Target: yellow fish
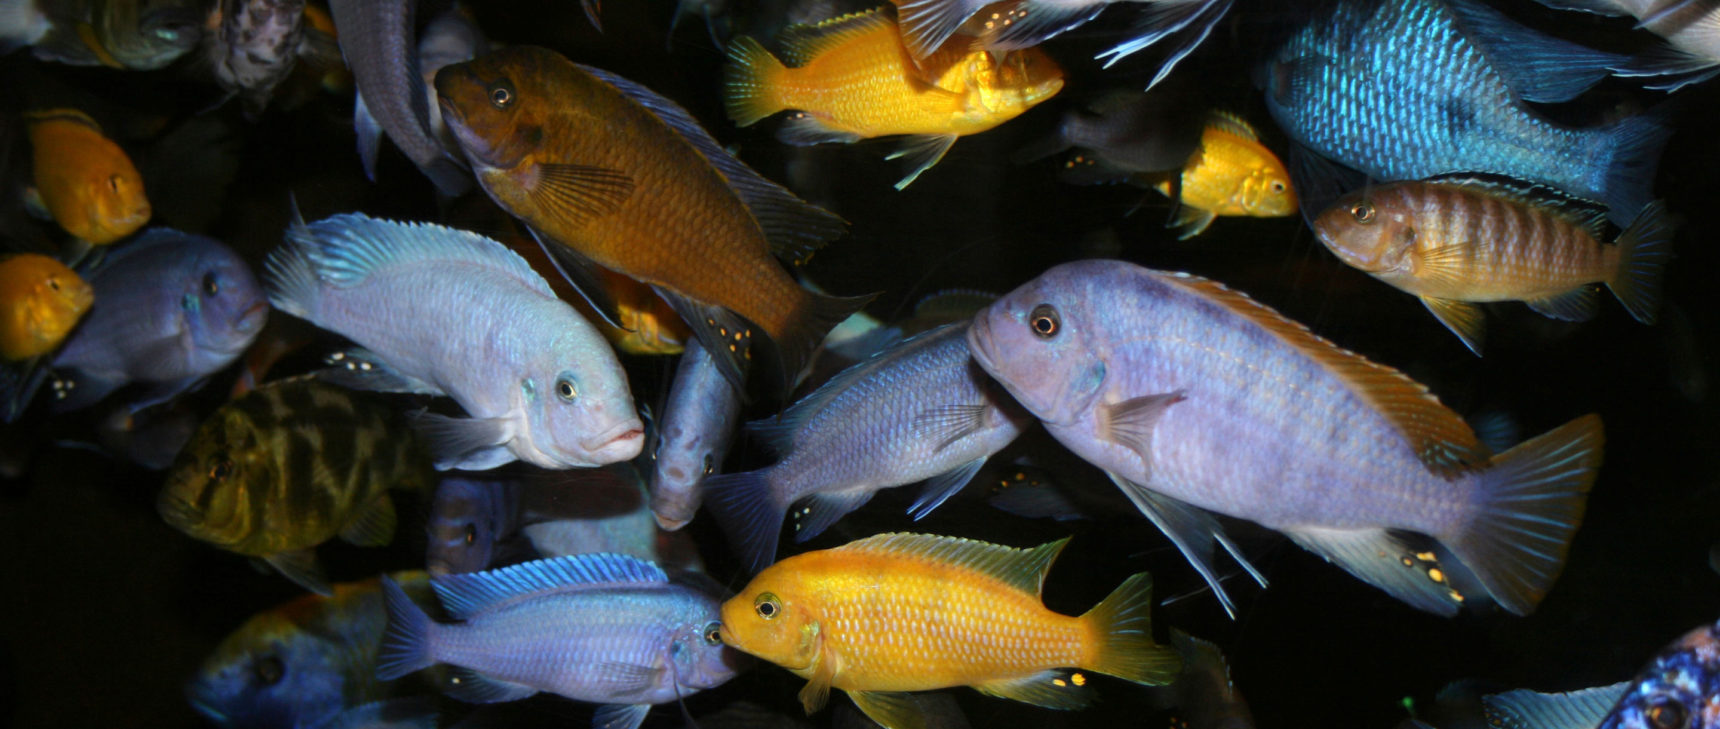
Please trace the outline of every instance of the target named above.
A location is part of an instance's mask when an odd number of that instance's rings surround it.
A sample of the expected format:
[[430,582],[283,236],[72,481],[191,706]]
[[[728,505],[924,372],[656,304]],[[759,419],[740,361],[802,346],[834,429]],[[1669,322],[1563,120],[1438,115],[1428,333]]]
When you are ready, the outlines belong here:
[[1064,616],[1046,609],[1039,597],[1045,574],[1067,539],[1028,550],[935,535],[883,534],[835,548],[792,556],[764,570],[721,608],[721,638],[727,645],[775,663],[809,680],[799,697],[808,713],[823,705],[831,688],[843,689],[865,714],[888,729],[924,726],[913,698],[899,693],[969,685],[987,694],[1056,709],[1079,709],[1092,701],[1083,669],[1153,686],[1171,683],[1181,669],[1177,652],[1151,642],[1151,577],[1145,573],[1135,574],[1083,617]]
[[106,245],[132,234],[149,220],[153,211],[144,191],[142,179],[129,157],[117,144],[103,135],[98,124],[84,113],[70,108],[27,113],[29,136],[34,156],[34,192],[40,207],[70,234],[92,245]]
[[888,158],[908,157],[915,169],[895,185],[900,190],[942,158],[958,137],[983,132],[1017,116],[1062,90],[1063,71],[1038,47],[999,55],[976,44],[950,43],[917,63],[903,44],[896,22],[879,8],[810,25],[789,26],[780,36],[787,67],[754,39],[742,36],[730,45],[724,83],[727,115],[743,128],[786,108],[799,111],[779,130],[778,137],[789,144],[847,143],[878,136],[911,135],[902,148]]
[[19,361],[49,353],[57,348],[92,305],[94,298],[92,287],[72,270],[54,258],[38,254],[0,255],[0,359]]
[[1158,191],[1178,201],[1180,206],[1171,225],[1183,229],[1178,239],[1185,240],[1204,231],[1217,216],[1282,217],[1294,214],[1299,206],[1287,171],[1281,161],[1260,142],[1254,129],[1240,118],[1225,112],[1213,112],[1203,131],[1199,146],[1180,172],[1180,195],[1172,190],[1170,180],[1161,180],[1154,186]]

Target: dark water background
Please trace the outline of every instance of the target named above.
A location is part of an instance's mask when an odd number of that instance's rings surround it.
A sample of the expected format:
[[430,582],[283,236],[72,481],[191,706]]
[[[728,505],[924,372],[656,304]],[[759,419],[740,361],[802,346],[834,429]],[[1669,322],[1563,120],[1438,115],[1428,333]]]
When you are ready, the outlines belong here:
[[[793,151],[771,138],[772,123],[737,130],[721,115],[720,56],[693,18],[665,51],[668,0],[605,3],[605,35],[591,31],[573,0],[478,2],[479,22],[494,39],[550,46],[581,62],[614,70],[681,102],[750,165],[852,221],[851,234],[825,248],[805,270],[808,277],[835,293],[884,292],[868,311],[887,320],[902,316],[925,294],[956,287],[1004,292],[1059,262],[1098,255],[1209,276],[1252,295],[1344,346],[1409,373],[1461,414],[1506,411],[1532,436],[1589,411],[1606,420],[1606,459],[1563,575],[1537,613],[1524,619],[1494,612],[1445,619],[1417,612],[1269,533],[1247,543],[1272,588],[1231,579],[1240,617],[1232,622],[1208,594],[1177,601],[1154,614],[1159,636],[1171,625],[1221,645],[1261,727],[1389,727],[1405,716],[1404,697],[1423,705],[1448,681],[1477,677],[1507,687],[1566,690],[1623,680],[1672,637],[1720,615],[1720,579],[1708,562],[1720,530],[1720,412],[1716,408],[1716,193],[1720,191],[1720,85],[1686,89],[1655,188],[1683,218],[1659,326],[1640,326],[1609,298],[1599,318],[1580,327],[1546,320],[1515,304],[1491,307],[1488,357],[1474,358],[1411,298],[1342,265],[1321,247],[1300,219],[1221,219],[1195,241],[1179,242],[1163,225],[1170,208],[1155,194],[1124,187],[1073,187],[1054,181],[1054,160],[1013,166],[1008,155],[1048,131],[1063,110],[1111,88],[1143,85],[1157,66],[1153,51],[1104,71],[1090,57],[1111,44],[1132,10],[1122,10],[1047,47],[1071,76],[1064,94],[993,132],[960,141],[945,160],[900,194],[889,186],[903,171],[884,160],[888,141]],[[0,494],[0,726],[196,726],[180,687],[218,640],[248,616],[299,595],[295,585],[186,537],[163,524],[152,507],[161,476],[89,452],[49,445],[87,432],[87,424],[71,418],[4,432],[6,457],[25,469]],[[145,172],[160,223],[205,229],[257,261],[280,240],[291,192],[311,219],[354,209],[389,218],[482,221],[482,198],[439,207],[427,182],[397,152],[385,151],[376,185],[364,180],[352,144],[349,96],[321,95],[302,107],[247,122],[232,105],[193,117],[219,94],[192,69],[129,73],[38,64],[22,53],[0,58],[0,109],[8,113],[70,102],[84,105],[143,157],[162,128],[209,116],[231,130],[235,156],[188,152]],[[1196,590],[1202,582],[1162,536],[1116,497],[1109,483],[1036,430],[994,462],[1032,457],[1064,484],[1119,504],[1095,520],[1061,523],[1020,519],[990,508],[981,499],[996,470],[920,524],[901,515],[913,491],[888,492],[808,546],[828,547],[884,530],[912,529],[1027,546],[1074,534],[1046,583],[1052,609],[1079,614],[1134,571],[1151,570],[1161,597]],[[1266,40],[1306,16],[1280,3],[1244,1],[1160,92],[1170,102],[1229,108],[1255,123],[1280,154],[1286,148],[1248,75]],[[1086,712],[1060,713],[955,690],[974,726],[1161,726],[1145,688],[1100,678],[1100,703]],[[327,545],[320,554],[334,579],[347,580],[423,565],[422,503],[403,505],[401,535],[386,551]],[[742,698],[797,717],[799,678],[765,665],[688,703],[696,716]],[[1617,49],[1636,47],[1649,37],[1621,37],[1629,25],[1546,11],[1525,1],[1499,4],[1515,16]],[[28,168],[22,133],[11,129],[0,230],[14,239],[40,235],[38,224],[18,217],[15,192]],[[1579,118],[1662,100],[1614,80],[1581,105],[1553,111]],[[690,525],[714,576],[737,587],[742,579],[708,517]],[[644,359],[629,362],[641,402],[656,398],[668,364]],[[585,724],[585,708],[558,699],[537,699],[542,718],[562,726]],[[220,158],[237,161],[233,185],[206,186]],[[729,470],[757,465],[759,455],[742,446]],[[678,724],[674,711],[660,711],[646,726]],[[229,384],[219,379],[202,398],[207,408]]]

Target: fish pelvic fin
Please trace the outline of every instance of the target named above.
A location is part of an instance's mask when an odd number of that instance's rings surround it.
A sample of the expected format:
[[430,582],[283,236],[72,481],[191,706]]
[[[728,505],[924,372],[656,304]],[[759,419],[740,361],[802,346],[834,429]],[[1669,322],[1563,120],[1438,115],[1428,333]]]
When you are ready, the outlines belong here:
[[707,478],[704,485],[705,503],[739,554],[744,565],[755,574],[774,561],[784,517],[784,507],[773,495],[767,469],[742,473],[715,475]]
[[429,635],[433,625],[427,613],[410,599],[403,590],[391,577],[385,575],[380,578],[387,616],[387,624],[377,658],[377,678],[384,681],[394,680],[431,666],[436,662],[429,652]]
[[1091,643],[1086,669],[1146,685],[1165,685],[1174,681],[1181,671],[1182,659],[1174,649],[1153,643],[1151,629],[1152,579],[1150,574],[1143,572],[1131,576],[1106,598],[1080,618],[1088,626]]
[[1667,213],[1664,201],[1657,200],[1647,205],[1616,242],[1619,260],[1612,279],[1607,282],[1608,287],[1635,319],[1645,324],[1654,324],[1657,317],[1665,265],[1672,256],[1671,245],[1677,222]]
[[785,108],[775,93],[781,76],[787,72],[786,67],[757,40],[749,36],[742,36],[734,39],[727,49],[727,64],[724,69],[723,81],[725,109],[729,118],[741,127],[749,126]]
[[1595,158],[1609,160],[1600,171],[1604,176],[1597,188],[1603,192],[1601,199],[1608,209],[1610,220],[1621,226],[1628,225],[1653,198],[1651,188],[1663,149],[1673,130],[1667,119],[1668,104],[1662,104],[1649,111],[1624,119],[1603,133],[1596,134],[1597,139],[1590,148]]
[[1589,413],[1495,457],[1490,468],[1479,476],[1472,519],[1453,538],[1441,540],[1472,572],[1499,604],[1516,615],[1528,615],[1545,595],[1562,568],[1572,536],[1584,515],[1587,494],[1601,465],[1604,434],[1600,416]]

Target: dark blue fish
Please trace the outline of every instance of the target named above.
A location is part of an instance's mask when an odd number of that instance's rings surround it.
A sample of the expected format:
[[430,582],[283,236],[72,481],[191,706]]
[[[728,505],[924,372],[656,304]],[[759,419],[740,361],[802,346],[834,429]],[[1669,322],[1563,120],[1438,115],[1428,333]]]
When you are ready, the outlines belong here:
[[518,532],[519,484],[514,480],[487,475],[449,473],[444,476],[437,487],[426,528],[428,533],[426,569],[432,576],[482,571],[491,565],[505,540]]
[[677,530],[692,520],[702,501],[702,482],[721,466],[739,421],[742,396],[724,375],[719,364],[695,339],[688,342],[672,383],[660,432],[650,486],[651,508],[659,525],[668,530]]
[[1564,729],[1576,727],[1602,729],[1715,729],[1720,726],[1720,621],[1695,629],[1660,651],[1631,682],[1560,694],[1542,694],[1521,690],[1486,697],[1483,701],[1490,727],[1505,729]]

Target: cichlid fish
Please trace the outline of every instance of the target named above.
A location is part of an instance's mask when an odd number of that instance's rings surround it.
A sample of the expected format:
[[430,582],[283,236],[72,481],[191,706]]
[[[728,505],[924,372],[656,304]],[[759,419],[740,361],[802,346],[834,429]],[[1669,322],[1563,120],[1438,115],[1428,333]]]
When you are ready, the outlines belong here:
[[207,57],[212,66],[217,83],[230,94],[238,96],[247,114],[253,116],[263,111],[278,85],[292,73],[301,55],[322,54],[338,61],[334,40],[306,26],[306,0],[221,0],[216,11],[219,25],[207,46]]
[[1560,694],[1542,694],[1521,690],[1483,697],[1489,726],[1517,729],[1549,729],[1583,727],[1599,729],[1715,729],[1720,726],[1720,622],[1697,628],[1661,650],[1630,682]]
[[520,531],[540,556],[553,557],[582,554],[612,553],[649,561],[675,573],[703,571],[702,561],[688,534],[667,532],[658,526],[645,485],[639,474],[630,466],[618,465],[603,469],[573,472],[520,489]]
[[0,255],[0,357],[14,361],[25,360],[53,352],[65,339],[90,308],[94,300],[93,288],[72,270],[56,259],[40,254],[26,253],[13,255]]
[[1612,69],[1617,75],[1627,77],[1660,77],[1664,79],[1647,85],[1651,89],[1675,91],[1689,84],[1704,82],[1720,74],[1720,5],[1708,0],[1539,0],[1542,4],[1557,8],[1583,11],[1605,15],[1628,15],[1640,21],[1637,28],[1649,30],[1667,40],[1671,47],[1654,49],[1628,59]]
[[741,390],[757,327],[773,345],[782,393],[792,389],[823,334],[870,298],[839,298],[811,293],[797,284],[772,257],[773,252],[799,262],[842,232],[846,223],[763,178],[721,148],[682,107],[644,87],[610,73],[574,63],[547,49],[517,45],[437,72],[436,85],[444,113],[490,197],[533,229],[604,315],[616,322],[586,264],[593,263],[650,285],[678,311],[707,350],[720,356],[725,374]]
[[[265,727],[300,729],[328,726],[330,721],[347,710],[400,694],[405,684],[383,682],[376,679],[376,659],[387,620],[379,580],[372,579],[334,585],[330,596],[305,595],[273,609],[256,614],[227,636],[186,684],[185,693],[192,707],[213,725],[234,729]],[[423,572],[396,572],[391,576],[417,603],[431,600],[429,583]]]
[[702,483],[721,466],[739,421],[742,396],[722,374],[716,361],[703,347],[694,342],[683,355],[672,381],[660,431],[658,447],[654,453],[650,490],[651,509],[659,525],[666,530],[678,530],[691,521],[702,502]]
[[1059,265],[1001,299],[975,320],[969,336],[974,358],[1069,449],[1101,469],[1178,545],[1233,615],[1233,606],[1211,565],[1214,540],[1264,584],[1209,511],[1257,522],[1277,531],[1419,610],[1456,615],[1466,597],[1451,585],[1446,556],[1408,541],[1399,531],[1427,535],[1457,559],[1506,611],[1531,613],[1557,577],[1601,460],[1602,432],[1599,416],[1589,414],[1495,456],[1477,440],[1470,427],[1414,380],[1339,347],[1246,296],[1194,275],[1154,271],[1121,261],[1092,260]]
[[1054,95],[1064,86],[1062,69],[1037,47],[998,56],[979,47],[954,44],[916,63],[904,45],[895,23],[881,8],[808,25],[790,26],[779,35],[787,67],[752,37],[739,37],[728,48],[728,63],[724,71],[725,101],[728,117],[744,128],[782,110],[797,110],[777,133],[780,140],[791,144],[848,143],[879,136],[910,135],[901,149],[888,158],[907,157],[913,170],[894,186],[901,190],[942,158],[958,137],[988,131]]
[[1254,729],[1255,724],[1250,710],[1234,683],[1225,657],[1216,645],[1171,628],[1171,644],[1183,658],[1182,672],[1170,686],[1154,690],[1175,713],[1170,725],[1179,729]]
[[653,704],[673,702],[727,681],[738,670],[738,655],[718,639],[717,599],[693,588],[673,583],[656,565],[620,555],[594,554],[529,562],[493,571],[432,578],[431,585],[455,623],[435,623],[386,576],[382,582],[390,619],[379,659],[378,677],[387,681],[440,662],[452,666],[452,696],[475,703],[513,702],[545,690],[571,699],[602,704],[593,721],[597,728],[636,729]]
[[230,552],[262,559],[305,588],[326,596],[330,589],[316,562],[314,547],[337,535],[356,546],[385,546],[393,540],[397,517],[388,489],[427,491],[434,477],[426,453],[397,413],[359,393],[299,377],[270,383],[220,407],[195,433],[170,470],[156,504],[161,515],[173,528]]
[[34,158],[34,199],[68,233],[92,245],[107,245],[130,235],[149,221],[152,211],[140,174],[124,150],[103,134],[98,124],[84,113],[71,109],[57,109],[27,113],[28,131]]
[[[618,314],[618,326],[609,324],[598,313],[595,322],[613,345],[622,352],[638,355],[674,355],[683,353],[691,333],[688,327],[670,305],[654,292],[651,287],[606,269],[599,269],[598,274],[611,294]],[[575,299],[576,305],[585,303],[583,299]]]
[[1085,615],[1073,618],[1047,610],[1040,599],[1044,578],[1067,539],[1026,550],[963,539],[919,534],[882,534],[835,548],[794,555],[766,569],[722,606],[721,641],[809,679],[799,696],[808,714],[822,706],[832,688],[844,690],[867,716],[888,729],[925,726],[914,701],[900,693],[967,685],[989,695],[1057,709],[1084,708],[1092,699],[1083,670],[1154,686],[1172,682],[1181,667],[1176,651],[1151,642],[1151,577],[1144,572],[1131,577]]
[[1574,196],[1604,202],[1614,223],[1625,225],[1652,199],[1651,187],[1660,152],[1671,131],[1660,113],[1639,114],[1605,127],[1581,129],[1559,126],[1536,115],[1525,102],[1567,102],[1608,74],[1619,58],[1530,32],[1474,0],[1342,0],[1326,14],[1314,18],[1275,53],[1265,73],[1268,109],[1291,139],[1323,156],[1383,181],[1422,179],[1450,173],[1492,173],[1548,185]]
[[0,0],[0,56],[20,47],[33,45],[43,40],[53,29],[53,24],[44,12],[36,6],[35,0]]
[[504,541],[518,533],[519,484],[511,479],[497,478],[483,474],[462,474],[450,473],[443,476],[436,488],[426,525],[427,537],[426,571],[433,576],[484,571],[491,566]]
[[37,2],[53,27],[34,43],[32,52],[39,59],[81,66],[95,66],[144,71],[163,68],[195,48],[202,40],[205,8],[201,2],[193,0],[60,0],[56,2]]
[[762,569],[774,560],[784,515],[796,502],[796,541],[805,541],[818,535],[841,517],[861,507],[880,489],[926,481],[922,495],[908,510],[915,519],[924,517],[967,484],[988,458],[1012,442],[1030,422],[1027,414],[989,383],[969,357],[965,324],[951,324],[909,339],[847,369],[777,417],[748,424],[749,431],[765,439],[781,459],[767,469],[714,476],[705,481],[706,504],[751,570]]
[[1284,217],[1296,213],[1297,202],[1288,172],[1276,156],[1260,142],[1254,129],[1239,117],[1223,112],[1213,112],[1203,131],[1198,149],[1183,165],[1176,185],[1168,180],[1158,180],[1153,188],[1177,202],[1179,208],[1170,225],[1183,228],[1178,239],[1185,240],[1202,233],[1217,216]]
[[1652,325],[1656,319],[1664,266],[1670,257],[1674,226],[1660,201],[1648,205],[1612,246],[1601,244],[1603,219],[1483,181],[1454,179],[1435,182],[1400,182],[1372,188],[1345,197],[1315,220],[1314,229],[1321,241],[1345,263],[1416,297],[1479,357],[1486,330],[1479,302],[1522,301],[1544,316],[1567,321],[1586,321],[1595,315],[1599,299],[1590,283],[1603,282],[1638,321]]
[[521,258],[496,241],[471,233],[429,224],[398,223],[345,213],[307,225],[297,221],[288,231],[286,243],[267,257],[266,272],[271,298],[281,310],[346,336],[368,351],[342,358],[346,369],[338,381],[363,389],[427,393],[452,397],[471,417],[462,419],[426,414],[417,418],[442,469],[486,470],[518,459],[549,469],[596,466],[634,458],[642,448],[643,432],[622,369],[611,348],[585,319],[554,295],[545,281]]

